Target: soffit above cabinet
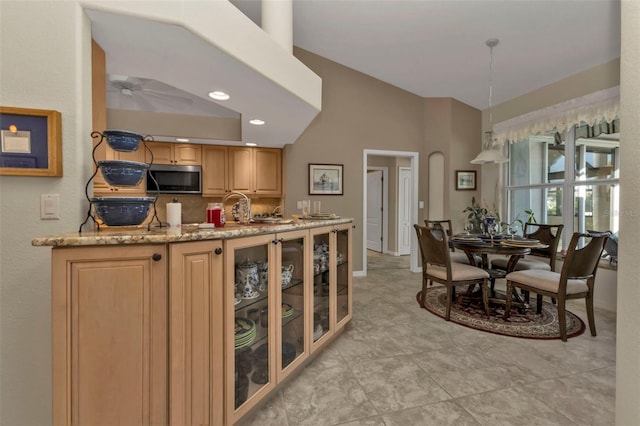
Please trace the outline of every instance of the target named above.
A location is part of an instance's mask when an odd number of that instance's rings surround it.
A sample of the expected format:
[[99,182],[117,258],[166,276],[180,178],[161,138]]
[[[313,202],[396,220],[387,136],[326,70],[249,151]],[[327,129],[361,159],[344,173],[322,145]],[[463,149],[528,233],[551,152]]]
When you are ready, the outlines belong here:
[[[223,90],[232,96],[228,101],[218,102],[220,106],[239,113],[241,122],[242,143],[253,142],[265,147],[280,147],[295,141],[321,109],[322,80],[227,1],[195,2],[186,0],[137,2],[117,1],[80,1],[92,24],[92,36],[105,52],[108,76],[128,76],[160,82],[177,90],[183,95],[199,98],[183,111],[193,115],[216,116],[206,108],[194,112],[192,106],[203,101],[216,103],[207,96],[211,90]],[[260,118],[267,123],[262,126],[249,125],[249,119]]]

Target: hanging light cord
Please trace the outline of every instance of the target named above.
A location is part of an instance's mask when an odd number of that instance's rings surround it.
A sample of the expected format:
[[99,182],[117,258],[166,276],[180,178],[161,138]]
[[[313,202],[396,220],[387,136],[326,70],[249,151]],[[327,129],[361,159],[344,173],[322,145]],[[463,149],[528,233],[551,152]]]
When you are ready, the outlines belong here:
[[486,40],[486,44],[490,49],[489,72],[489,129],[486,133],[488,137],[487,145],[488,143],[487,149],[493,149],[493,139],[492,116],[492,85],[493,63],[493,48],[499,43],[499,39],[494,38]]

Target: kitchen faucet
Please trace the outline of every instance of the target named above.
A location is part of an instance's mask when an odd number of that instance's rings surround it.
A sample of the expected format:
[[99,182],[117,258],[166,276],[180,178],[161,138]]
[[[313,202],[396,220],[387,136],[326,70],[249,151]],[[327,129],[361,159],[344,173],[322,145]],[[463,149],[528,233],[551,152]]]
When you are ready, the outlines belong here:
[[231,191],[222,198],[223,209],[225,207],[225,203],[229,198],[236,197],[240,198],[238,213],[239,213],[239,219],[240,223],[249,223],[251,219],[251,201],[244,193],[237,191]]

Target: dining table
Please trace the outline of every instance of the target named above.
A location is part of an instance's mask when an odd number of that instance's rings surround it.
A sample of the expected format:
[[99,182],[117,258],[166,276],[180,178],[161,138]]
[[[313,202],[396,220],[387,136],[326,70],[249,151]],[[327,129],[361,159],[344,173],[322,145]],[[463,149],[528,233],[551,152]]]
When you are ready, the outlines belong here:
[[[531,253],[531,248],[543,248],[548,247],[536,240],[532,240],[518,237],[491,237],[482,235],[470,234],[453,235],[449,240],[449,245],[454,249],[463,251],[467,256],[471,265],[477,266],[476,260],[479,255],[481,260],[479,267],[487,271],[489,275],[491,283],[491,293],[489,297],[489,303],[495,303],[504,304],[507,296],[494,290],[494,284],[496,279],[503,278],[510,272],[514,270],[519,260]],[[506,270],[492,269],[489,262],[489,255],[503,255],[509,257]],[[517,292],[513,291],[513,298],[514,306],[519,307],[527,307],[527,305]],[[470,288],[467,295],[471,295],[473,288]]]

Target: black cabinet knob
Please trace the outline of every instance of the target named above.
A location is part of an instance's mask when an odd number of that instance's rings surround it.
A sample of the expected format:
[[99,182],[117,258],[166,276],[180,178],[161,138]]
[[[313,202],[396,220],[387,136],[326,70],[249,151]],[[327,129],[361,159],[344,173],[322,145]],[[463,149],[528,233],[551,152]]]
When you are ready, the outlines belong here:
[[162,255],[159,253],[154,253],[152,256],[152,260],[155,261],[160,261],[162,259]]
[[216,255],[220,255],[222,252],[222,248],[219,247],[215,249],[214,252]]

